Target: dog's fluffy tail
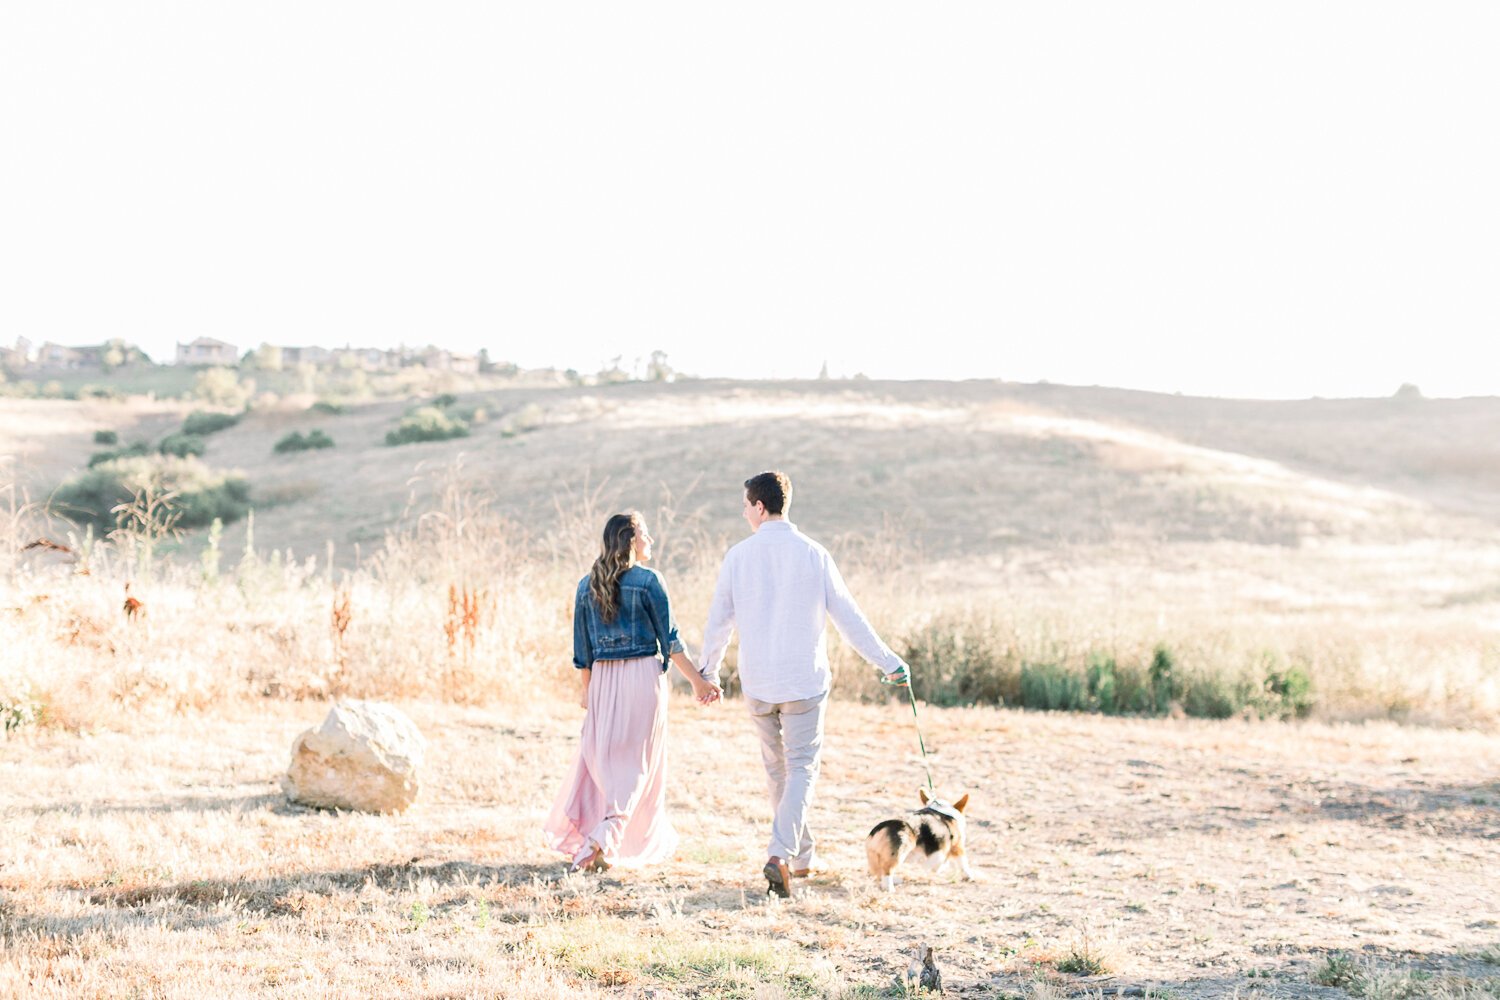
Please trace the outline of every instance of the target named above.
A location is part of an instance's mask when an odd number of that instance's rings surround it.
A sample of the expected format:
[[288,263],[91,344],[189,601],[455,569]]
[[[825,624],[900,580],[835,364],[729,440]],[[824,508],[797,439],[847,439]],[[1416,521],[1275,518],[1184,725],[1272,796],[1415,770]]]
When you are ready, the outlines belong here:
[[908,823],[903,820],[896,819],[882,822],[872,829],[867,839],[867,858],[870,875],[884,879],[899,865],[915,846],[918,832]]

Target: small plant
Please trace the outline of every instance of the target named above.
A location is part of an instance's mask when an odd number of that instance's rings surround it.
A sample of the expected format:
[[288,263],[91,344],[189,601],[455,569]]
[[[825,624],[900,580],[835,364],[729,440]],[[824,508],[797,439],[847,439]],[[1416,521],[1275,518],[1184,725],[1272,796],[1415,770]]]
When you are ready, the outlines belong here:
[[468,436],[469,432],[467,424],[453,418],[435,407],[422,407],[403,418],[397,428],[386,434],[386,445],[393,446],[417,442],[436,441]]
[[426,923],[429,918],[430,914],[428,907],[422,901],[417,901],[412,904],[410,915],[411,924],[414,931],[419,929]]
[[1359,977],[1358,965],[1351,956],[1341,953],[1333,953],[1328,956],[1322,965],[1315,969],[1312,975],[1312,981],[1318,985],[1343,988],[1355,984]]
[[228,428],[237,424],[241,418],[239,414],[205,411],[198,411],[188,415],[184,422],[182,429],[183,433],[197,435],[208,435]]
[[457,404],[457,398],[454,394],[448,393],[444,393],[435,397],[432,401],[430,405],[441,409],[451,408]]
[[309,409],[313,412],[321,413],[331,415],[340,415],[346,412],[347,408],[345,405],[325,400],[320,400],[312,404]]
[[1065,956],[1056,963],[1056,969],[1061,972],[1077,975],[1091,976],[1109,972],[1114,964],[1109,953],[1109,944],[1101,940],[1094,929],[1086,925],[1078,931]]
[[304,435],[299,432],[293,432],[280,439],[273,447],[273,451],[278,454],[301,451],[328,448],[334,446],[334,441],[323,431],[315,429]]
[[35,724],[40,716],[40,705],[25,691],[11,693],[7,692],[0,692],[0,723],[3,723],[3,730],[7,734],[22,727]]
[[113,430],[99,430],[94,433],[93,440],[95,444],[106,445],[114,445],[118,444],[118,433]]
[[179,432],[166,436],[158,446],[159,453],[165,455],[172,455],[177,457],[202,456],[207,447],[202,435],[186,432]]

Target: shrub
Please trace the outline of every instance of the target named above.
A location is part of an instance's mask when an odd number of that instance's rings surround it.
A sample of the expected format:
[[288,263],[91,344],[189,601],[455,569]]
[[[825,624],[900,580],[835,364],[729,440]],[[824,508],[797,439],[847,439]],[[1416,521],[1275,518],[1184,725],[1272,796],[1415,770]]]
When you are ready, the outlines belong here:
[[324,400],[319,400],[310,407],[310,411],[332,415],[339,415],[345,413],[347,409],[345,405]]
[[137,441],[124,448],[94,453],[89,460],[88,466],[92,469],[104,463],[123,458],[137,457],[150,454],[151,450],[148,444],[142,441]]
[[1159,712],[1166,712],[1173,701],[1177,700],[1181,692],[1175,672],[1176,668],[1175,657],[1165,645],[1158,645],[1153,652],[1149,675],[1154,707]]
[[427,441],[436,441],[467,436],[470,430],[466,424],[449,416],[435,407],[422,407],[404,417],[396,429],[386,433],[386,444],[390,446]]
[[1314,703],[1311,676],[1299,666],[1292,665],[1281,669],[1268,667],[1263,687],[1271,702],[1271,713],[1283,718],[1304,718],[1310,713]]
[[527,403],[507,418],[502,427],[502,436],[507,438],[531,431],[542,425],[544,418],[544,411],[537,403]]
[[114,445],[118,444],[118,435],[116,431],[110,430],[99,430],[94,433],[93,440],[95,444],[108,445]]
[[204,439],[201,435],[187,432],[179,432],[166,436],[158,446],[159,454],[181,457],[194,456],[201,456],[206,448]]
[[273,450],[277,453],[284,453],[333,447],[335,442],[321,430],[314,429],[305,436],[299,432],[293,432],[285,436],[275,444]]
[[1150,713],[1153,708],[1153,696],[1146,672],[1138,667],[1122,666],[1113,658],[1096,653],[1091,659],[1085,675],[1086,688],[1091,708],[1109,715]]
[[247,380],[242,383],[235,371],[222,367],[205,369],[196,375],[192,395],[207,405],[237,409],[243,407],[254,393],[254,380]]
[[204,435],[211,434],[233,426],[239,422],[241,415],[221,412],[198,411],[188,415],[184,422],[182,430],[185,434]]
[[132,502],[139,493],[149,489],[160,493],[173,492],[177,495],[170,502],[170,508],[177,516],[176,527],[187,528],[209,525],[216,517],[227,523],[241,518],[249,509],[249,486],[243,476],[211,469],[194,457],[141,455],[110,460],[64,482],[54,494],[54,505],[60,514],[107,532],[116,526],[115,507]]
[[1028,708],[1047,710],[1079,710],[1089,708],[1084,679],[1064,667],[1050,663],[1028,663],[1023,665],[1020,678],[1021,694],[1021,704]]
[[445,409],[453,407],[457,404],[457,398],[454,394],[448,393],[443,393],[434,398],[430,405],[441,409]]
[[936,619],[909,636],[902,645],[902,655],[920,681],[919,695],[930,703],[947,706],[978,703],[997,704],[1019,704],[1021,699],[1020,678],[1021,668],[1016,653],[997,639],[1001,633],[994,623],[983,617],[954,616]]

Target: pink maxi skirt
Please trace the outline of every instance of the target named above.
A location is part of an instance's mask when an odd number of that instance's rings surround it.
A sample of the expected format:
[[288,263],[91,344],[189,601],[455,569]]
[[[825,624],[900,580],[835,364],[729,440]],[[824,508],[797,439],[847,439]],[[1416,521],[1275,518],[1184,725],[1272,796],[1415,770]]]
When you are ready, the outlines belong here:
[[547,844],[578,862],[592,852],[591,842],[602,846],[607,863],[628,868],[654,864],[671,858],[679,839],[666,813],[667,750],[666,736],[668,684],[659,659],[648,657],[621,661],[599,661],[593,665],[578,757],[569,777],[556,798],[544,828]]

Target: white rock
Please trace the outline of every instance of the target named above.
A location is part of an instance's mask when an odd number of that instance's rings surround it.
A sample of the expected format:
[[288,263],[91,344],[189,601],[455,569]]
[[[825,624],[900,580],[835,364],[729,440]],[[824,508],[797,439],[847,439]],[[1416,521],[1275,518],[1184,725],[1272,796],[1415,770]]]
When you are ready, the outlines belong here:
[[415,800],[419,787],[418,778],[425,754],[425,740],[413,722],[393,706],[382,702],[347,700],[337,702],[320,726],[302,733],[293,744],[290,766],[281,783],[290,800],[312,806],[384,813],[404,811]]

